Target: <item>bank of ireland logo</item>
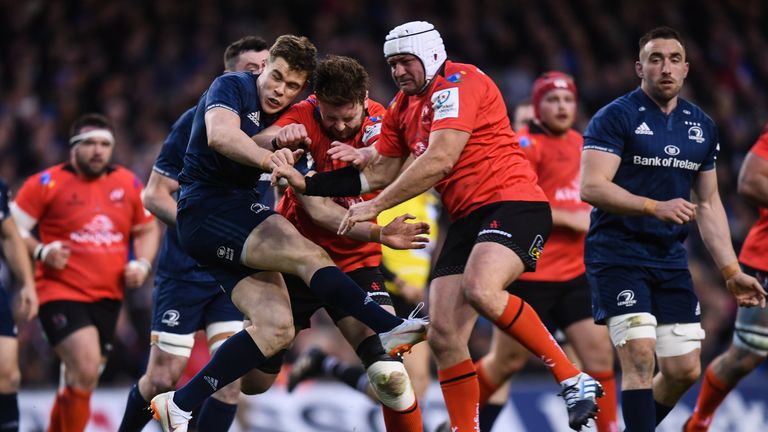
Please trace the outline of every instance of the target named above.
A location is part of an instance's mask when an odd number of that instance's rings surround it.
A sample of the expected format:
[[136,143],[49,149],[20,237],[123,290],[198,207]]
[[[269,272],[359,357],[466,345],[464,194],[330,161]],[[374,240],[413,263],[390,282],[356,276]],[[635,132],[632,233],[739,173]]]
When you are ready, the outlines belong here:
[[697,142],[697,143],[701,143],[705,140],[704,136],[703,131],[699,126],[693,126],[689,128],[688,133],[688,138]]
[[617,296],[617,305],[622,306],[631,307],[637,303],[637,300],[635,300],[635,293],[631,290],[622,290]]
[[174,327],[179,325],[180,314],[177,310],[171,309],[164,312],[162,318],[161,322],[169,327]]
[[665,153],[671,156],[676,156],[680,154],[680,149],[677,147],[673,145],[667,145],[664,149]]

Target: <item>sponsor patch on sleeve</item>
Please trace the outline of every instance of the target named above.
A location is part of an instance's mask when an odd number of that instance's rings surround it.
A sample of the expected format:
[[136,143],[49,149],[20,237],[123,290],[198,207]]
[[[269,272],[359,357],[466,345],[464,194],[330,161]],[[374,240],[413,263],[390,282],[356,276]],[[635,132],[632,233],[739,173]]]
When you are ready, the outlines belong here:
[[380,123],[370,125],[366,126],[364,132],[362,139],[363,145],[368,146],[370,141],[374,138],[380,136],[382,124]]
[[458,118],[459,114],[459,88],[450,88],[433,93],[431,100],[432,102],[434,114],[433,121],[435,121],[446,118]]

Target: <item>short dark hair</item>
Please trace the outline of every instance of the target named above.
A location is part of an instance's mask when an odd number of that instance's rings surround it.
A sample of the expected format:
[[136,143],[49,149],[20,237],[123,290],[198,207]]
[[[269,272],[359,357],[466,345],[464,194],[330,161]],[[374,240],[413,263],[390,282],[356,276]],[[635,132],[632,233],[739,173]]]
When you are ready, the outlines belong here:
[[229,45],[224,52],[224,64],[226,69],[230,70],[234,70],[236,64],[239,56],[243,53],[249,51],[253,51],[258,52],[268,50],[269,46],[263,38],[256,36],[246,36]]
[[310,42],[308,38],[291,35],[281,35],[275,42],[269,50],[269,62],[273,62],[279,57],[285,60],[291,70],[306,72],[308,77],[311,77],[315,70],[317,62],[316,58],[317,52],[315,46]]
[[314,82],[314,92],[318,100],[334,105],[343,105],[351,102],[356,103],[365,103],[369,82],[368,74],[361,64],[354,59],[344,56],[328,55],[318,63],[315,73]]
[[685,45],[679,32],[673,28],[665,26],[661,26],[653,29],[648,32],[640,38],[639,43],[639,50],[641,53],[646,44],[650,41],[656,39],[673,39],[678,41],[685,51]]
[[87,113],[77,118],[70,127],[70,136],[74,136],[80,133],[82,128],[89,126],[106,129],[114,133],[114,129],[110,120],[104,115],[97,113]]

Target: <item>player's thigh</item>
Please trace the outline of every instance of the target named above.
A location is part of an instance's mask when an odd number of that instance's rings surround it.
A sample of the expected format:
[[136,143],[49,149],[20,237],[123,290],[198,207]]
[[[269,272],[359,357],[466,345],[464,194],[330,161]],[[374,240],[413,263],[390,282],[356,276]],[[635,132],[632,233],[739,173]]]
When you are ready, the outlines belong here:
[[308,282],[314,272],[320,268],[333,265],[326,252],[321,248],[300,234],[296,228],[286,219],[276,214],[270,216],[252,230],[244,244],[245,252],[243,258],[243,264],[252,268],[295,274]]
[[513,251],[502,244],[491,242],[475,243],[466,265],[462,281],[463,288],[467,290],[492,290],[497,291],[502,290],[519,276],[523,272],[525,267],[519,256]]
[[630,314],[653,313],[653,305],[652,278],[647,268],[629,265],[603,264],[588,264],[586,274],[591,290],[592,312],[595,322],[604,323],[607,318]]
[[461,288],[461,274],[454,275],[439,277],[433,280],[430,285],[430,330],[428,338],[432,347],[448,344],[456,344],[463,345],[465,349],[475,322],[477,318],[477,314],[473,307],[468,303]]
[[257,272],[239,281],[232,291],[231,300],[235,305],[255,327],[270,323],[284,323],[287,317],[290,321],[290,325],[293,326],[291,315],[290,302],[287,289],[281,275],[275,272]]
[[468,260],[465,276],[468,280],[477,279],[500,289],[507,286],[524,271],[535,271],[536,265],[552,227],[551,212],[548,202],[504,201],[482,207],[470,215],[479,225],[475,227],[475,244]]
[[72,374],[78,378],[92,378],[98,375],[98,371],[102,363],[102,359],[98,329],[93,325],[89,325],[78,329],[67,336],[56,345],[54,346],[54,350],[64,364],[68,375]]
[[701,311],[699,302],[694,290],[692,278],[688,269],[650,269],[654,284],[652,292],[653,298],[653,314],[657,319],[659,326],[666,324],[699,323],[701,319],[700,315]]

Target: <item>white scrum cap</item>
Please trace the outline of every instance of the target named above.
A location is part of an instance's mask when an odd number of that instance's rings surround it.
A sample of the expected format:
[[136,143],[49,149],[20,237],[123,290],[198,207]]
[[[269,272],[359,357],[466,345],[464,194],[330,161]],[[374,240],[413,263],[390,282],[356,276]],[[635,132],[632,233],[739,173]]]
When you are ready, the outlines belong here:
[[401,54],[411,54],[419,58],[424,67],[426,82],[430,82],[446,60],[447,56],[441,36],[431,23],[423,21],[413,21],[398,26],[391,30],[386,37],[384,45],[384,52],[385,58]]

